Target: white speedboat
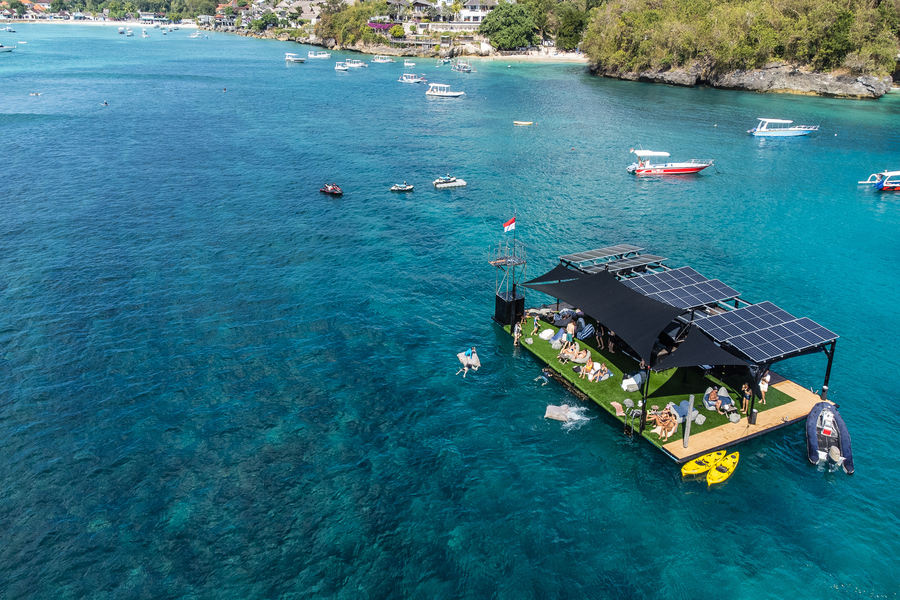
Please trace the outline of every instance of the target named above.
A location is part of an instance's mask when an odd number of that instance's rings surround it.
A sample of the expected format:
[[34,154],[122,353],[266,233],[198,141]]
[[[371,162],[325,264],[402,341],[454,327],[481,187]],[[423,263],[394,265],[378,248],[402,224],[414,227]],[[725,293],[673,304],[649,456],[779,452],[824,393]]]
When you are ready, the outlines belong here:
[[335,65],[335,70],[341,72],[348,72],[349,70],[349,66],[344,62],[337,62]]
[[321,51],[308,51],[308,59],[326,59],[330,58],[331,54],[327,52]]
[[415,74],[403,74],[398,80],[399,82],[406,83],[423,83],[427,81],[425,79]]
[[4,46],[0,43],[0,52],[11,52],[18,47],[16,46]]
[[440,177],[433,182],[434,187],[439,189],[448,188],[465,187],[467,183],[463,180],[452,176],[448,175]]
[[133,30],[130,28],[126,28],[125,31],[125,35],[128,36],[133,36]]
[[668,157],[671,155],[667,152],[657,152],[646,150],[636,150],[632,149],[631,152],[638,156],[639,161],[628,166],[627,171],[636,175],[679,175],[696,173],[708,167],[713,164],[713,160],[699,160],[695,159],[688,162],[672,162],[656,163],[652,162],[652,158],[657,157]]
[[792,126],[793,121],[789,120],[779,119],[757,118],[760,122],[757,126],[747,132],[756,137],[788,137],[805,136],[819,129],[819,125],[811,126]]
[[389,191],[398,192],[412,192],[415,186],[404,181],[403,184],[396,184],[391,187]]
[[369,67],[369,66],[360,60],[354,59],[350,59],[346,61],[346,65],[351,68]]
[[376,63],[390,63],[394,62],[394,60],[387,56],[383,55],[376,55],[373,57],[371,62]]
[[404,67],[410,68],[408,67],[413,67],[417,64],[407,59],[405,59],[404,62]]
[[448,98],[459,97],[465,95],[465,92],[460,91],[458,92],[450,90],[450,85],[445,84],[430,83],[428,89],[425,94],[434,97],[444,97]]
[[192,38],[198,38],[202,37],[202,35],[200,31],[195,31],[187,37]]
[[292,63],[304,63],[306,59],[302,57],[295,53],[285,53],[285,61]]
[[475,72],[475,70],[470,63],[463,61],[458,60],[451,68],[453,70],[458,72],[469,73]]
[[120,34],[124,34],[125,32],[125,28],[123,27],[119,27],[118,29],[118,33]]

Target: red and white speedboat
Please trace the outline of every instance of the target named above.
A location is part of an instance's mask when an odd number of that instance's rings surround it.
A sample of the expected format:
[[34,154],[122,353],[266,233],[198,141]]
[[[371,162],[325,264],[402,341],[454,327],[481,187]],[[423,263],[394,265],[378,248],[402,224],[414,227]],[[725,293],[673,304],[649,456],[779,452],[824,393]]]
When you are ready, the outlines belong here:
[[320,192],[333,195],[342,195],[342,191],[340,187],[336,184],[326,183],[323,188],[320,189]]
[[655,163],[652,161],[653,157],[668,157],[671,155],[667,152],[660,152],[645,150],[636,150],[632,149],[631,152],[638,156],[639,161],[628,166],[627,170],[636,175],[670,175],[691,174],[699,172],[713,164],[713,160],[692,160],[689,162],[675,162]]

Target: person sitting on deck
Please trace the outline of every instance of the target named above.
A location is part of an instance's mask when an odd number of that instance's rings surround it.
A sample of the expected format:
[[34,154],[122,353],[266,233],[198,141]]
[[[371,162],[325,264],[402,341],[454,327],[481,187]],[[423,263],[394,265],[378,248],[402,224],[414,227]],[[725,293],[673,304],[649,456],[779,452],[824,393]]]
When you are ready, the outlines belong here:
[[670,436],[674,433],[677,428],[677,421],[675,415],[668,406],[658,413],[652,413],[648,414],[647,421],[656,425],[660,429],[658,433],[662,441],[667,441]]
[[584,380],[585,376],[592,372],[594,368],[594,363],[592,357],[588,356],[587,362],[581,367],[580,372],[580,378]]
[[519,341],[523,333],[522,330],[522,322],[517,321],[514,326],[513,330],[514,340],[514,345],[517,346],[519,345]]
[[573,345],[568,345],[563,347],[563,348],[559,354],[558,357],[559,362],[563,363],[567,362],[576,358],[577,354],[577,346]]
[[601,381],[609,377],[610,373],[605,364],[600,362],[598,366],[595,362],[594,369],[588,374],[588,381],[593,382],[597,381]]

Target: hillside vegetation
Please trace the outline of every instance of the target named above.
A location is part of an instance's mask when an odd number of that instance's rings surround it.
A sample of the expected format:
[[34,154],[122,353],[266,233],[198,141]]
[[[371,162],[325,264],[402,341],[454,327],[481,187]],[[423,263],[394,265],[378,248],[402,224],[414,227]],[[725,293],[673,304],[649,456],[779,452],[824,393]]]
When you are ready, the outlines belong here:
[[696,66],[709,73],[758,68],[774,60],[809,66],[818,71],[845,69],[856,74],[887,74],[895,69],[900,27],[900,0],[844,0],[840,2],[823,0],[613,0],[593,10],[592,17],[584,36],[583,49],[592,62],[605,69],[626,72]]

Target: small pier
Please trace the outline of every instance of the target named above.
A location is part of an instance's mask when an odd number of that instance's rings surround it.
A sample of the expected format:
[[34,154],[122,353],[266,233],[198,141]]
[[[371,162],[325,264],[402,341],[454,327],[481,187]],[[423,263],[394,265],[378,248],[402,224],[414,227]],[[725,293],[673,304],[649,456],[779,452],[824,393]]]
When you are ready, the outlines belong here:
[[[806,419],[815,404],[827,399],[827,390],[837,336],[806,317],[798,318],[770,303],[752,304],[739,298],[739,292],[717,280],[709,280],[688,267],[672,269],[657,255],[640,255],[641,248],[625,244],[560,257],[560,265],[531,281],[524,281],[525,256],[517,253],[518,245],[502,244],[489,262],[498,269],[495,321],[511,334],[515,323],[522,323],[521,345],[547,366],[551,376],[580,400],[593,402],[617,421],[625,434],[642,437],[680,464],[716,450],[724,449]],[[769,370],[775,362],[817,352],[825,353],[828,360],[821,396]],[[559,343],[555,349],[548,338],[552,332],[554,339],[567,322],[577,322],[579,350],[588,350],[593,363],[603,363],[612,375],[608,380],[591,382],[579,375],[576,362],[560,359]],[[731,417],[703,404],[704,394],[709,388],[724,389],[736,408]],[[653,416],[669,406],[686,416],[667,437],[652,425]],[[540,291],[557,302],[526,310],[522,288]],[[746,414],[741,414],[743,385],[751,390]],[[638,385],[624,386],[622,380],[636,378]],[[771,379],[762,405],[762,390]]]

